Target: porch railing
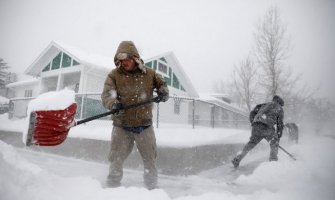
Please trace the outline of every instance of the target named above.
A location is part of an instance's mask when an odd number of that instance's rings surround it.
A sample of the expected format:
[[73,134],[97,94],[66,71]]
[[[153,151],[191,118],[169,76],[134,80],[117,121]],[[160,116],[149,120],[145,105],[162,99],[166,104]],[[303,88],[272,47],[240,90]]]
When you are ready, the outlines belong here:
[[[181,124],[194,128],[198,126],[203,126],[215,128],[222,127],[241,128],[245,128],[249,126],[248,118],[246,114],[233,107],[225,106],[220,105],[195,98],[172,96],[166,103],[153,104],[153,121],[156,128],[158,128],[163,124]],[[103,106],[101,100],[101,93],[90,93],[86,94],[76,94],[75,99],[77,105],[77,112],[75,118],[80,119],[86,118],[107,111]],[[26,118],[27,112],[28,103],[34,98],[13,98],[15,99],[10,99],[8,115],[10,119]],[[110,115],[101,119],[99,120],[110,120]]]

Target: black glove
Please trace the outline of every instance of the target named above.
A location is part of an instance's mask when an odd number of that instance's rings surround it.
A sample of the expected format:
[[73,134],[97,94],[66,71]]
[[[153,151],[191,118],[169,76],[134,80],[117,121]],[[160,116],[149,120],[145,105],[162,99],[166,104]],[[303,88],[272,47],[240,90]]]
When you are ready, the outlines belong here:
[[279,140],[282,136],[282,131],[278,132],[277,132]]
[[162,102],[166,102],[169,98],[169,97],[168,93],[158,91],[157,94],[159,95],[152,100],[157,103]]
[[120,114],[120,110],[121,110],[125,107],[120,103],[114,103],[111,108],[111,112],[112,111],[114,115],[116,115]]

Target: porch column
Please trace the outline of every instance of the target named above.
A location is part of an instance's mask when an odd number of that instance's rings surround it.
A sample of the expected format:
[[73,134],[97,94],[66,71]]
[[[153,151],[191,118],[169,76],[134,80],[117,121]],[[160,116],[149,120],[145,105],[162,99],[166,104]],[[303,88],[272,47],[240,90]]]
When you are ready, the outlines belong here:
[[61,79],[62,75],[63,74],[59,74],[58,77],[56,91],[57,91],[61,90],[60,89],[62,78]]

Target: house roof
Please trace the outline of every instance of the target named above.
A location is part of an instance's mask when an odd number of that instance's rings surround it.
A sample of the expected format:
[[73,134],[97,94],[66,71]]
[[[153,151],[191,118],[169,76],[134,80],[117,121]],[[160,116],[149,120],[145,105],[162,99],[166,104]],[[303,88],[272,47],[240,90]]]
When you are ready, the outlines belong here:
[[39,83],[39,79],[35,78],[31,78],[33,79],[29,79],[20,81],[7,84],[6,87],[10,88],[22,86],[32,85],[37,84]]
[[222,96],[226,97],[226,95],[224,94],[217,94],[219,93],[209,94],[201,93],[200,96],[199,100],[212,103],[222,107],[228,110],[239,114],[246,117],[249,115],[246,112],[235,106],[221,99]]
[[196,90],[185,72],[182,67],[177,58],[174,54],[173,52],[167,52],[165,53],[164,53],[148,59],[145,59],[145,63],[146,62],[154,60],[157,60],[163,57],[166,59],[168,65],[172,68],[173,72],[174,73],[175,73],[178,78],[179,81],[184,88],[191,97],[193,97],[198,98],[199,96],[198,92]]
[[107,57],[95,54],[92,54],[86,51],[84,51],[78,48],[60,42],[52,41],[40,54],[35,60],[24,72],[26,74],[34,76],[39,76],[42,70],[58,53],[62,51],[64,52],[74,59],[80,63],[82,63],[90,66],[99,67],[105,68],[111,70],[114,66],[114,62],[113,57]]

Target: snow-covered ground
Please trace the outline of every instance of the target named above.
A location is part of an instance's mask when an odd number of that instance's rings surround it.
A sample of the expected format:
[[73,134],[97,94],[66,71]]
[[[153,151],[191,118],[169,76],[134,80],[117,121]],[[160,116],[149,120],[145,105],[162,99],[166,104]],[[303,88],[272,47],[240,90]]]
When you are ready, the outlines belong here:
[[[255,149],[249,153],[241,163],[241,167],[237,170],[233,169],[230,163],[226,163],[214,169],[210,169],[191,176],[173,176],[159,175],[159,189],[149,191],[143,187],[142,171],[125,169],[122,187],[116,188],[105,188],[104,183],[108,170],[108,164],[93,162],[33,151],[29,148],[17,148],[0,141],[0,200],[15,200],[19,199],[32,200],[79,200],[92,199],[101,200],[120,199],[124,200],[131,199],[159,200],[172,199],[188,200],[199,199],[260,200],[272,200],[276,199],[295,200],[333,200],[335,195],[335,138],[304,132],[301,136],[300,144],[290,145],[281,143],[286,149],[298,158],[294,161],[280,150],[278,162],[268,162],[269,147]],[[198,127],[194,129],[186,126],[166,124],[162,124],[159,129],[155,129],[158,146],[187,147],[200,145],[247,142],[250,135],[249,130],[217,129]],[[81,137],[105,140],[110,140],[111,124],[107,121],[97,123],[98,121],[72,128],[69,134],[70,137]],[[0,130],[20,132],[24,132],[27,128],[26,120],[8,120],[8,114],[0,115]]]
[[[108,171],[108,165],[101,163],[92,162],[33,151],[28,148],[22,149],[16,148],[0,141],[0,199],[24,199],[31,200],[40,199],[61,200],[108,199],[197,199],[268,199],[301,199],[306,200],[313,199],[332,200],[335,194],[335,140],[331,138],[302,133],[301,143],[297,145],[283,144],[285,148],[299,159],[295,162],[280,150],[279,155],[279,162],[267,162],[269,150],[268,146],[262,151],[252,151],[241,163],[241,170],[234,171],[229,162],[217,168],[208,170],[192,176],[173,176],[159,175],[159,183],[160,189],[149,191],[144,188],[142,182],[142,171],[130,170],[125,170],[122,188],[104,188],[104,181]],[[158,144],[163,145],[180,147],[213,143],[218,143],[247,141],[249,135],[242,134],[241,130],[201,128],[196,129],[181,127],[173,129],[171,125],[166,125],[156,130]],[[19,131],[25,127],[25,120],[8,120],[6,115],[0,115],[0,130]],[[74,137],[81,132],[81,137],[89,135],[90,129],[94,129],[94,125],[90,126],[87,124],[70,134]],[[106,139],[110,138],[110,130],[106,128],[107,135]],[[195,136],[191,141],[187,140],[191,134]],[[102,136],[96,136],[103,140]],[[199,140],[202,135],[203,141]]]

